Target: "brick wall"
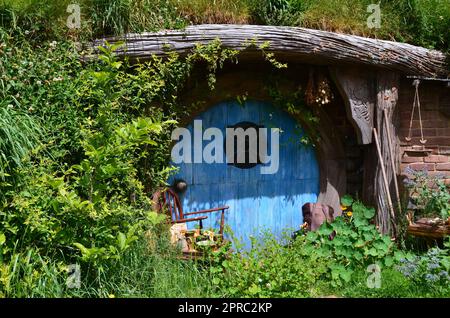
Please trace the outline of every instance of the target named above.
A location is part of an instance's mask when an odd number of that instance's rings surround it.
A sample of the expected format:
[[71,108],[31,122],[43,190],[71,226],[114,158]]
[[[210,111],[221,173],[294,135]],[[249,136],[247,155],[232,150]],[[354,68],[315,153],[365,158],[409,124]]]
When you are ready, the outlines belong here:
[[412,128],[412,139],[409,143],[405,139],[408,134],[411,113],[415,89],[412,85],[412,80],[403,80],[399,88],[398,111],[398,118],[397,127],[399,127],[401,171],[403,175],[404,169],[408,166],[414,169],[427,169],[430,175],[440,175],[444,176],[446,184],[450,185],[450,87],[447,87],[446,83],[430,81],[426,82],[422,81],[419,87],[419,93],[421,105],[421,109],[424,138],[427,142],[424,147],[432,152],[427,156],[419,155],[415,156],[405,153],[405,150],[410,149],[415,145],[421,145],[419,141],[420,137],[420,127],[418,117],[417,106],[416,108]]

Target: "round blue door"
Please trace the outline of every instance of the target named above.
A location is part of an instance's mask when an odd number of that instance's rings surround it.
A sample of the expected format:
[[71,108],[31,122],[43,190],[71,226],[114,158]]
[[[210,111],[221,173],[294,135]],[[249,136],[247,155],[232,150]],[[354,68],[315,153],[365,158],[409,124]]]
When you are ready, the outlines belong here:
[[[257,237],[263,231],[269,231],[279,238],[283,233],[298,230],[303,221],[301,210],[302,205],[307,202],[316,202],[319,190],[319,171],[317,161],[313,147],[304,145],[300,141],[304,132],[298,123],[286,113],[265,102],[248,101],[243,105],[233,101],[218,104],[199,115],[187,128],[192,138],[192,143],[204,149],[214,138],[202,135],[209,128],[214,128],[222,133],[224,139],[214,144],[220,145],[223,149],[214,149],[213,154],[218,155],[223,152],[223,162],[204,159],[199,162],[199,154],[194,154],[198,147],[190,148],[192,161],[173,164],[180,169],[170,178],[169,183],[181,178],[188,184],[187,189],[180,197],[184,211],[188,212],[228,205],[229,209],[225,214],[225,224],[231,228],[233,235],[241,241],[245,247],[249,247],[251,236]],[[226,141],[230,130],[240,128],[245,131],[249,128],[256,130],[257,156],[251,157],[252,147],[249,147],[249,138],[242,143],[236,142],[232,153]],[[203,224],[204,228],[219,228],[220,212],[210,214]],[[244,151],[241,160],[236,160],[236,155],[240,150]],[[264,148],[265,143],[267,157],[261,158],[264,153],[260,148]],[[215,138],[219,138],[216,133]]]

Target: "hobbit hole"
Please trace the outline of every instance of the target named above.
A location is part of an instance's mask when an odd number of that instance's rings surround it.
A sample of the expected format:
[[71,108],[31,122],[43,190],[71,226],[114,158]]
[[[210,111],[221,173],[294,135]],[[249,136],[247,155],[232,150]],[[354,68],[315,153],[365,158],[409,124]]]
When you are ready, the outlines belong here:
[[[317,191],[308,190],[317,197],[309,199],[331,206],[338,215],[340,211],[339,198],[348,192],[377,208],[376,222],[381,232],[395,235],[396,213],[393,205],[400,206],[399,184],[403,167],[428,168],[431,174],[441,174],[449,180],[449,92],[448,80],[441,79],[449,74],[443,53],[406,44],[301,28],[241,25],[196,25],[177,31],[167,31],[137,35],[127,41],[127,50],[118,52],[134,59],[144,60],[152,55],[165,56],[169,48],[181,54],[187,53],[200,43],[206,44],[219,39],[223,48],[239,50],[239,64],[227,63],[217,69],[215,89],[211,91],[206,82],[210,69],[200,63],[195,70],[179,100],[189,111],[180,122],[180,126],[187,127],[196,119],[218,108],[227,109],[249,104],[251,108],[268,107],[285,114],[302,128],[304,140],[312,147],[317,168]],[[421,78],[423,138],[427,140],[426,151],[420,154],[412,147],[418,143],[420,120],[412,119],[412,137],[410,141],[405,140],[414,92],[411,81]],[[258,125],[252,116],[240,116],[247,111],[245,107],[235,112],[236,118],[230,125],[247,121]],[[269,62],[274,57],[266,54],[273,54],[279,62],[276,69]],[[257,167],[239,168],[230,166],[243,172],[248,172]],[[269,41],[270,46],[264,46],[264,55],[258,47]],[[242,45],[254,38],[255,46]],[[318,103],[313,97],[323,98],[327,103]],[[295,205],[296,213],[300,214],[301,206]],[[235,224],[243,221],[235,214]],[[330,96],[320,96],[329,89]],[[189,180],[188,186],[184,201],[189,193]],[[287,62],[288,68],[279,67]],[[321,87],[322,79],[327,83]]]

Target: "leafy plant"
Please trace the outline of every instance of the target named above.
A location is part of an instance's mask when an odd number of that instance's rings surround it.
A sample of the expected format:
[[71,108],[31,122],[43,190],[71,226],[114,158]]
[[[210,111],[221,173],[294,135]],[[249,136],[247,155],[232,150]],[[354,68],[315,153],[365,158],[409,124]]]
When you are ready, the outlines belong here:
[[313,253],[325,259],[329,259],[331,263],[329,267],[333,284],[342,284],[342,282],[349,282],[356,268],[364,268],[371,264],[377,264],[388,267],[392,266],[396,260],[404,254],[397,251],[389,236],[380,234],[374,225],[370,223],[375,214],[375,209],[366,207],[361,203],[357,201],[353,201],[348,195],[342,198],[341,203],[347,207],[345,216],[338,217],[331,223],[326,222],[315,232],[308,232],[306,236],[305,253]]
[[266,233],[260,237],[252,239],[252,248],[248,251],[240,251],[228,254],[225,258],[210,269],[213,276],[213,283],[217,288],[217,292],[220,296],[235,297],[310,297],[318,294],[316,286],[320,279],[324,278],[323,274],[327,272],[327,262],[314,254],[309,254],[306,258],[303,248],[303,242],[296,241],[289,245],[285,245],[270,234]]
[[423,286],[434,292],[438,292],[442,290],[448,290],[450,282],[450,256],[449,249],[442,250],[436,247],[429,249],[425,255],[416,256],[410,259],[404,258],[400,260],[400,264],[397,269],[406,277],[418,285]]
[[448,187],[447,187],[442,179],[436,176],[430,176],[426,170],[415,170],[409,167],[405,171],[407,176],[404,181],[405,186],[409,189],[411,198],[421,212],[425,216],[439,216],[445,220],[450,216],[450,192]]

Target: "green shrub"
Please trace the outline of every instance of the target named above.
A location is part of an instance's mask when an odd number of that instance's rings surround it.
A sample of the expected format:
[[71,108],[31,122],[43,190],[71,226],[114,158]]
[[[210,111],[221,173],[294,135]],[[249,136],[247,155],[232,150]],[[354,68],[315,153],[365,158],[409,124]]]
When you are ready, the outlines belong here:
[[446,292],[450,296],[450,249],[450,244],[447,242],[447,249],[431,248],[426,254],[417,256],[413,258],[402,258],[399,267],[398,265],[398,270],[407,278],[417,285],[422,287],[427,293],[434,294],[442,294]]
[[332,283],[339,285],[345,282],[348,283],[351,279],[352,275],[357,268],[365,268],[370,265],[377,265],[381,267],[392,267],[397,260],[403,257],[403,253],[399,252],[389,236],[380,234],[374,225],[370,223],[375,215],[375,209],[366,207],[360,202],[353,201],[352,197],[346,196],[342,198],[342,204],[348,208],[342,217],[338,217],[331,223],[326,222],[315,232],[308,232],[306,236],[306,243],[304,247],[305,253],[315,254],[332,262],[329,267]]
[[299,240],[287,245],[284,244],[269,234],[265,234],[259,238],[252,238],[252,248],[248,251],[239,250],[231,254],[222,261],[209,269],[213,274],[213,284],[217,287],[217,291],[220,296],[233,297],[306,297],[317,296],[319,292],[316,287],[320,279],[324,279],[328,264],[326,260],[314,254],[305,255],[303,242]]
[[414,284],[400,273],[400,272],[392,268],[385,268],[380,273],[380,284],[379,288],[372,288],[368,287],[367,281],[370,274],[362,268],[356,270],[349,282],[335,289],[330,289],[329,292],[342,297],[369,298],[397,298],[420,297],[426,296],[422,292],[421,287]]
[[433,248],[422,255],[408,255],[407,257],[401,258],[397,265],[391,268],[383,268],[380,272],[380,284],[379,288],[369,288],[367,284],[368,273],[363,269],[356,270],[350,282],[343,285],[338,289],[331,290],[330,292],[347,297],[450,297],[449,271],[450,267],[449,259],[449,243],[446,243],[445,249]]
[[409,192],[411,199],[416,205],[419,211],[420,216],[436,217],[440,217],[445,220],[450,216],[450,195],[449,188],[446,186],[442,177],[434,176],[429,175],[426,170],[415,170],[407,167],[404,173],[408,176],[404,179],[404,183]]

